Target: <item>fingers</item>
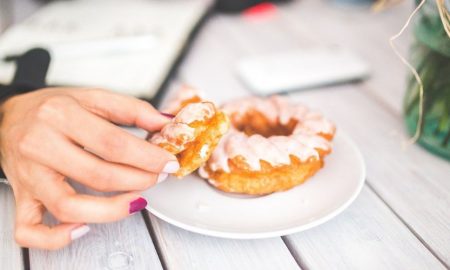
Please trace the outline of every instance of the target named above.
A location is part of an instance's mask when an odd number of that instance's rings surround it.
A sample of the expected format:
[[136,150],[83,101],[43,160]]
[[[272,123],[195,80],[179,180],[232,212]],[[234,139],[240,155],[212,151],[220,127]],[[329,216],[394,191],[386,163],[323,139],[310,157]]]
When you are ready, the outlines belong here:
[[124,218],[145,208],[147,201],[138,194],[134,193],[125,193],[109,197],[99,197],[82,194],[77,194],[69,184],[64,181],[51,179],[49,183],[45,183],[45,187],[38,191],[36,195],[43,203],[48,210],[60,221],[72,223],[100,223],[116,221]]
[[170,117],[166,117],[159,112],[152,106],[148,102],[131,97],[104,90],[96,89],[87,90],[75,92],[75,96],[85,108],[101,117],[109,120],[115,123],[125,125],[136,126],[149,131],[159,130],[170,121]]
[[54,250],[59,249],[69,244],[73,241],[85,235],[91,229],[87,225],[77,224],[61,224],[51,227],[41,224],[29,225],[31,224],[18,224],[15,231],[15,237],[16,241],[19,245],[31,248],[36,248]]
[[89,232],[90,228],[86,225],[82,224],[73,224],[65,223],[50,227],[42,224],[43,215],[45,210],[39,202],[30,198],[26,198],[17,202],[16,216],[15,239],[18,244],[25,247],[34,248],[55,250],[65,246]]
[[167,173],[158,174],[160,175],[125,165],[108,162],[99,158],[76,146],[63,138],[56,136],[54,139],[48,138],[52,143],[52,147],[59,149],[50,155],[48,153],[36,152],[40,161],[45,165],[57,171],[61,174],[75,180],[84,185],[97,191],[107,192],[112,191],[122,191],[145,190],[152,186],[157,182],[160,182],[166,179]]
[[[108,198],[77,194],[70,185],[63,181],[64,177],[52,172],[41,166],[34,166],[32,171],[36,173],[35,177],[41,180],[40,185],[37,185],[33,193],[29,193],[23,190],[18,194],[17,186],[14,187],[15,196],[17,201],[15,238],[18,243],[23,246],[35,248],[52,249],[58,249],[65,246],[89,232],[89,227],[83,224],[86,222],[95,223],[109,222],[118,220],[144,209],[147,204],[146,200],[137,194],[129,193],[119,195]],[[54,215],[56,219],[64,223],[51,227],[42,224],[45,208]]]
[[66,113],[66,117],[67,121],[60,123],[64,127],[62,131],[67,136],[90,151],[106,160],[131,166],[150,172],[159,173],[173,173],[177,171],[179,166],[175,156],[161,148],[135,136],[95,115],[77,106],[71,106]]

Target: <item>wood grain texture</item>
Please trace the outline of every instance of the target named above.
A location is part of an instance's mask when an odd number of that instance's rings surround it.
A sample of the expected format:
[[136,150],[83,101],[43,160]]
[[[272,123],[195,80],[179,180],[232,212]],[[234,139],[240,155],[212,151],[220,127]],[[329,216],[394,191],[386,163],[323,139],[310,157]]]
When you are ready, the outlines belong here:
[[[181,70],[181,79],[209,91],[208,95],[217,101],[229,100],[234,97],[251,94],[239,83],[234,70],[235,64],[242,56],[322,45],[338,44],[355,50],[365,56],[370,56],[367,60],[374,68],[373,78],[355,87],[333,87],[325,89],[300,92],[293,95],[296,99],[321,109],[334,120],[358,142],[367,159],[370,183],[421,240],[433,250],[442,261],[449,263],[450,246],[449,227],[450,222],[448,213],[450,185],[449,178],[450,164],[415,145],[403,150],[402,143],[406,140],[399,108],[402,92],[401,83],[404,77],[402,66],[391,52],[387,42],[389,31],[400,25],[411,8],[404,5],[382,14],[369,14],[369,19],[365,10],[345,10],[327,6],[321,2],[304,0],[280,9],[283,15],[269,21],[250,22],[240,18],[220,17],[213,18]],[[387,102],[374,98],[374,93],[380,93],[379,98],[390,93],[396,96],[396,102]],[[325,16],[319,20],[313,19],[320,13]],[[366,36],[363,32],[366,27],[370,30]],[[339,26],[335,30],[333,23]]]
[[[135,214],[121,221],[107,224],[89,224],[91,231],[81,238],[75,241],[69,246],[57,251],[50,251],[30,249],[30,261],[33,270],[64,269],[82,270],[91,269],[162,269],[160,261],[144,222],[143,217],[139,214]],[[132,259],[129,268],[111,267],[111,265],[120,266],[126,264],[127,259]],[[50,216],[47,220],[50,224],[55,222]],[[92,192],[86,192],[100,196],[103,194]],[[87,191],[77,185],[77,190]]]
[[22,21],[28,17],[32,14],[38,9],[45,4],[46,1],[26,0],[1,0],[7,2],[9,1],[11,6],[11,10],[10,14],[12,22],[13,23],[18,23]]
[[[333,45],[352,50],[369,63],[371,67],[371,77],[363,83],[369,87],[362,90],[380,98],[393,109],[400,112],[406,81],[407,69],[394,52],[389,44],[389,38],[399,31],[412,11],[412,1],[405,1],[383,12],[372,12],[368,9],[342,5],[331,5],[327,2],[321,1],[306,0],[293,3],[290,8],[282,9],[282,18],[281,22],[292,34],[296,33],[299,39],[306,38],[312,40],[315,45]],[[408,58],[408,48],[411,38],[410,33],[412,24],[399,39],[395,42],[401,54]],[[316,18],[320,13],[320,19]]]
[[329,222],[320,226],[304,232],[284,237],[287,244],[294,252],[296,259],[309,269],[341,269],[345,270],[356,269],[412,269],[420,270],[431,269],[446,269],[435,257],[431,256],[428,250],[422,245],[373,192],[366,186],[357,199],[345,212]]
[[4,184],[0,184],[0,269],[7,269],[16,270],[23,269],[23,265],[22,254],[20,247],[15,243],[14,238],[14,216],[15,206],[13,194],[10,188]]
[[[356,86],[344,86],[290,95],[293,100],[308,104],[313,107],[318,108],[337,122],[338,128],[350,135],[357,144],[366,160],[368,181],[373,188],[381,197],[410,228],[438,257],[448,265],[450,264],[450,216],[447,211],[450,207],[450,191],[448,179],[443,172],[450,172],[450,163],[446,163],[416,145],[405,148],[401,144],[406,140],[403,129],[403,123],[401,117],[392,115],[362,93]],[[430,173],[429,168],[421,164],[434,162],[440,165],[441,176]],[[422,162],[418,162],[417,157],[421,157]]]
[[237,240],[216,238],[193,233],[177,228],[159,219],[152,215],[150,215],[156,237],[158,241],[160,250],[164,257],[165,266],[169,269],[184,269],[207,270],[212,269],[216,270],[241,269],[258,269],[262,270],[277,269],[300,269],[296,262],[283,242],[279,237],[270,239],[258,240]]
[[[198,270],[205,269],[213,269],[217,270],[226,269],[300,269],[292,256],[280,237],[263,240],[231,240],[205,236],[189,232],[171,225],[161,220],[147,212],[152,228],[154,241],[157,241],[159,252],[163,256],[162,260],[165,268],[172,269],[193,269]],[[134,129],[127,130],[138,137],[145,137],[145,131]],[[178,89],[173,86],[172,91]]]
[[[368,180],[372,189],[365,188],[358,200],[343,214],[330,222],[312,230],[284,238],[299,263],[307,269],[439,269],[444,266],[431,254],[430,250],[448,266],[450,262],[450,201],[449,164],[416,146],[403,149],[401,143],[405,138],[400,112],[406,71],[387,45],[387,38],[398,30],[411,9],[408,1],[383,13],[371,14],[365,9],[334,6],[328,1],[301,0],[280,8],[278,15],[269,20],[249,21],[236,16],[216,16],[206,25],[193,45],[193,49],[181,67],[175,82],[185,82],[206,91],[213,100],[222,101],[250,94],[237,78],[235,71],[236,61],[245,56],[332,44],[352,49],[365,58],[374,67],[371,79],[357,86],[342,86],[293,94],[291,98],[319,108],[337,122],[339,129],[346,131],[356,142],[365,156],[368,168]],[[227,240],[203,236],[181,230],[151,216],[153,228],[159,248],[168,269],[300,269],[280,238],[252,241]],[[107,225],[93,225],[93,231],[69,247],[57,252],[30,250],[32,269],[105,269],[105,257],[112,252],[121,251],[134,254],[134,269],[161,269],[161,265],[140,216],[133,216],[123,221]],[[3,247],[0,251],[0,266],[14,258],[13,267],[21,267],[20,251],[13,241],[11,232],[4,233],[5,223],[12,228],[13,217],[0,221],[2,237],[9,234],[9,240],[0,242],[17,255],[4,258]],[[402,39],[399,43],[400,51],[406,53],[408,39]],[[16,18],[25,16],[29,9],[25,8]],[[0,202],[4,196],[0,185]]]
[[[374,67],[373,79],[354,87],[334,87],[294,94],[295,99],[321,109],[339,123],[339,127],[346,131],[358,142],[367,159],[370,183],[403,221],[423,244],[416,242],[416,250],[422,250],[423,245],[428,246],[432,252],[448,265],[450,241],[449,216],[446,212],[449,207],[449,194],[450,189],[448,180],[449,164],[416,146],[403,149],[401,144],[406,138],[399,109],[402,92],[403,67],[392,54],[387,44],[387,39],[392,29],[400,25],[410,9],[402,5],[387,13],[371,15],[371,23],[365,21],[363,11],[351,10],[344,11],[312,1],[301,1],[283,8],[282,12],[290,13],[292,17],[281,16],[269,22],[265,21],[253,22],[234,17],[219,16],[212,19],[204,32],[197,41],[191,54],[187,59],[180,72],[179,80],[201,87],[214,100],[219,102],[251,93],[236,78],[234,68],[237,61],[244,56],[337,43],[355,50],[365,56],[371,56],[367,59]],[[380,97],[387,98],[394,89],[396,90],[389,102],[379,102]],[[331,16],[320,20],[315,19],[318,13]],[[317,21],[324,19],[319,28],[315,27]],[[406,51],[405,43],[400,43],[400,49]],[[369,30],[367,36],[363,32],[366,26]],[[332,23],[341,24],[335,29]],[[347,30],[342,38],[338,35]],[[298,20],[294,26],[293,19]],[[381,32],[386,39],[380,37]],[[351,20],[356,16],[357,21]],[[322,13],[323,9],[330,9]]]
[[12,19],[11,16],[12,11],[11,10],[11,5],[10,0],[1,0],[0,3],[0,33],[7,27]]
[[[394,53],[388,42],[389,38],[401,28],[412,10],[412,3],[405,1],[399,5],[382,13],[374,13],[364,9],[360,9],[331,6],[320,1],[308,1],[295,2],[291,8],[282,9],[283,16],[280,20],[280,28],[286,28],[293,35],[297,33],[299,39],[303,36],[313,44],[332,44],[355,51],[371,65],[371,77],[358,86],[359,91],[363,92],[372,100],[379,104],[383,111],[389,112],[395,117],[400,119],[402,115],[402,103],[407,75],[407,69]],[[428,154],[423,155],[417,154],[410,157],[414,163],[419,164],[427,172],[426,177],[433,179],[441,185],[446,185],[450,191],[450,182],[441,180],[448,178],[449,172],[443,169],[448,167],[448,162],[444,160]],[[407,58],[413,25],[411,25],[396,43],[400,53]],[[322,15],[321,20],[314,20],[314,13],[310,10],[320,10]],[[411,170],[415,170],[415,166],[411,166]],[[318,40],[313,40],[315,36]],[[302,43],[310,43],[306,41]]]
[[23,20],[29,16],[44,4],[42,1],[24,0],[0,0],[0,34],[4,30],[10,25],[14,23],[17,23]]

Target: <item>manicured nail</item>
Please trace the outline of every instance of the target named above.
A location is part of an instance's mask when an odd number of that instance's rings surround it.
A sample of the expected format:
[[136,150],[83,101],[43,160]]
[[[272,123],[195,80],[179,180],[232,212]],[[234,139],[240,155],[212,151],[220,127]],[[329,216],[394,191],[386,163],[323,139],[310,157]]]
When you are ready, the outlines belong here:
[[161,173],[158,175],[157,182],[158,183],[160,183],[166,180],[168,176],[168,174],[166,173]]
[[160,114],[166,117],[171,119],[175,117],[175,115],[167,113],[160,112]]
[[180,166],[178,162],[179,161],[168,161],[162,170],[162,173],[168,173],[168,174],[177,172],[179,170]]
[[86,225],[81,225],[83,226],[78,227],[71,231],[71,235],[70,236],[72,241],[77,239],[83,236],[89,232],[90,231],[90,227]]
[[129,206],[129,214],[132,214],[141,210],[145,208],[147,204],[147,202],[144,198],[140,197],[139,198],[131,202]]

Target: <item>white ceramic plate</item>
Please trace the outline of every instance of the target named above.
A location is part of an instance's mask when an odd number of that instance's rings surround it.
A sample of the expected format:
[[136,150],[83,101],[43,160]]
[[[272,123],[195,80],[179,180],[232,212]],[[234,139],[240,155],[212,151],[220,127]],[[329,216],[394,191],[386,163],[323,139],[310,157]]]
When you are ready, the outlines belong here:
[[161,219],[186,230],[202,234],[219,237],[242,239],[251,239],[272,237],[290,234],[308,229],[328,221],[349,206],[359,193],[365,180],[365,166],[362,156],[352,141],[339,131],[333,142],[333,152],[326,158],[324,168],[305,183],[287,191],[260,197],[250,197],[239,195],[231,195],[217,190],[195,174],[190,175],[182,180],[171,178],[151,189],[145,194],[149,202],[147,209],[153,214]]

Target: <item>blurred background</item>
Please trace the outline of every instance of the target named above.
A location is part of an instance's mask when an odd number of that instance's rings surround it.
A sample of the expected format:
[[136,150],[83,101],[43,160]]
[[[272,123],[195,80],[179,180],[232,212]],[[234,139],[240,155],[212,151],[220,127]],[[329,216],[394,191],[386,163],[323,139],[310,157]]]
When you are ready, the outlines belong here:
[[[0,54],[3,58],[22,54],[33,47],[42,47],[50,52],[52,59],[47,81],[51,85],[100,86],[150,99],[159,91],[179,60],[193,43],[209,47],[193,49],[202,52],[202,58],[213,57],[210,62],[214,69],[204,68],[217,76],[229,72],[240,80],[246,88],[261,94],[269,94],[365,79],[382,71],[379,62],[379,54],[392,56],[387,40],[402,24],[414,5],[413,1],[382,0],[375,2],[371,0],[355,0],[297,1],[285,0],[271,1],[249,0],[171,0],[167,1],[151,0],[133,0],[125,2],[114,0],[83,0],[61,1],[29,0],[1,0],[0,29],[8,29],[0,39]],[[2,62],[0,66],[0,82],[6,83],[12,79],[15,70],[14,63]],[[205,37],[217,40],[228,40],[221,48],[209,46],[197,40]],[[215,65],[214,57],[227,58],[233,65]],[[405,54],[408,42],[402,42],[398,49]],[[380,51],[372,52],[372,46]],[[124,66],[130,72],[123,72]],[[303,78],[294,78],[303,74]],[[404,85],[395,85],[399,89]]]
[[[426,1],[402,35],[395,42],[397,52],[409,60],[422,78],[426,98],[420,103],[420,86],[389,45],[389,39],[400,30],[419,1],[381,0],[280,0],[276,1],[238,0],[131,0],[127,1],[105,0],[40,1],[36,0],[1,0],[0,5],[0,57],[11,61],[0,61],[0,84],[12,83],[17,62],[10,59],[20,56],[30,49],[38,47],[48,50],[52,58],[46,79],[48,85],[94,86],[105,88],[146,99],[158,105],[168,91],[180,84],[189,84],[207,92],[211,98],[221,101],[248,94],[266,95],[328,90],[330,97],[337,94],[336,89],[355,86],[375,100],[381,101],[402,117],[406,127],[405,136],[412,136],[420,128],[420,143],[435,153],[450,159],[450,40],[444,26],[448,24],[448,0]],[[421,106],[424,112],[422,125],[417,127]],[[437,4],[441,6],[445,16],[440,15]]]

